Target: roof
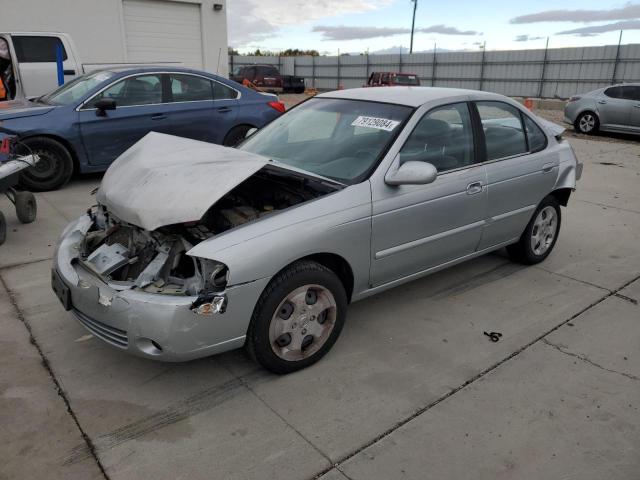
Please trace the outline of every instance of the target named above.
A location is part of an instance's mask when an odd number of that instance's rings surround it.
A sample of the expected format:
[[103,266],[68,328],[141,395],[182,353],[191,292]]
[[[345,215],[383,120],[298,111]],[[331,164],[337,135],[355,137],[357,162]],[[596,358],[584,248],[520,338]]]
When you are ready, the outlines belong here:
[[209,72],[199,71],[191,68],[178,66],[173,66],[160,63],[155,63],[153,64],[106,64],[102,66],[99,64],[90,64],[92,68],[91,71],[110,71],[116,73],[126,72],[130,71],[133,72],[158,71],[204,73],[209,74]]
[[373,101],[417,107],[429,102],[446,98],[471,96],[475,99],[489,99],[504,98],[503,96],[488,92],[464,89],[429,87],[396,86],[392,87],[357,88],[335,91],[320,94],[316,97]]

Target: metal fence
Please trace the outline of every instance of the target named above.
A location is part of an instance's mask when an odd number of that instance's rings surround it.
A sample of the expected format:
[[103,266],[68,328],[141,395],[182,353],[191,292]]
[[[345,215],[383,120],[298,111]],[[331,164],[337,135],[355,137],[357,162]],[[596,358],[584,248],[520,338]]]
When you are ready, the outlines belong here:
[[382,55],[304,56],[295,57],[273,56],[230,56],[230,72],[240,66],[256,64],[270,64],[279,68],[282,74],[303,76],[307,86],[325,90],[360,87],[366,82],[370,74],[375,71],[392,71],[412,73],[419,75],[422,85],[486,90],[510,96],[549,98],[566,98],[574,94],[588,91],[617,82],[640,82],[640,44],[591,47],[503,51],[445,52]]

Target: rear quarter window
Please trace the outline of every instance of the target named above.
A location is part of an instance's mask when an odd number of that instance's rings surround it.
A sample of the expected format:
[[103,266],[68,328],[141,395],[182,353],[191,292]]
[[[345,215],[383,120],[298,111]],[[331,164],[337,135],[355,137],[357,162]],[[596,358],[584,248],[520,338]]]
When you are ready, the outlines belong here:
[[604,91],[604,95],[611,98],[622,98],[622,91],[621,87],[610,87]]
[[537,152],[542,150],[546,147],[547,143],[546,136],[539,126],[530,118],[526,115],[523,114],[523,118],[528,141],[529,145],[529,151],[532,153]]

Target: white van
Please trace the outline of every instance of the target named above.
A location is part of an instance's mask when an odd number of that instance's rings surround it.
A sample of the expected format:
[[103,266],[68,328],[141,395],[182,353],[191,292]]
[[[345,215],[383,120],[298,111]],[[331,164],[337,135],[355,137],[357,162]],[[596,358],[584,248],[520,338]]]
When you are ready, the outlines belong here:
[[[19,98],[32,98],[40,96],[58,87],[57,50],[61,48],[64,83],[78,76],[96,69],[141,64],[137,63],[82,64],[72,39],[68,34],[49,32],[30,32],[0,33],[0,78],[7,92],[7,100]],[[182,66],[182,62],[153,62],[154,65],[160,65]],[[3,58],[2,52],[8,52],[8,58]]]
[[24,32],[19,33],[0,33],[0,42],[5,41],[8,47],[10,64],[4,68],[0,68],[0,75],[3,75],[3,83],[8,91],[8,99],[39,96],[55,88],[58,84],[58,78],[56,58],[58,46],[61,47],[63,71],[65,82],[80,74],[84,73],[71,38],[63,33]]

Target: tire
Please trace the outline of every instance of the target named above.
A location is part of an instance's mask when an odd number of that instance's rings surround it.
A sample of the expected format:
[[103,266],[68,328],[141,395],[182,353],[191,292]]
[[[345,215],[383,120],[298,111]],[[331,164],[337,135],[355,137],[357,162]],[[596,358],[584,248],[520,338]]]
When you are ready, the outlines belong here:
[[592,112],[588,111],[580,114],[576,119],[574,123],[574,128],[576,132],[584,134],[591,135],[597,133],[599,128],[599,120],[597,115]]
[[231,129],[224,138],[223,145],[229,147],[234,147],[240,143],[245,137],[247,132],[254,127],[247,125],[239,125]]
[[37,211],[37,205],[35,196],[30,192],[23,192],[15,192],[15,208],[17,217],[20,222],[24,224],[32,223],[36,219]]
[[507,247],[507,250],[512,260],[523,264],[530,265],[539,263],[546,259],[553,249],[559,235],[561,223],[561,216],[560,205],[554,196],[548,194],[538,206],[531,219],[520,238],[518,242]]
[[20,153],[32,153],[40,156],[40,161],[34,166],[23,171],[20,180],[21,185],[26,189],[32,191],[46,191],[55,190],[61,187],[67,183],[73,174],[73,161],[70,153],[64,145],[53,139],[46,137],[33,137],[20,142],[25,146]]
[[4,215],[0,210],[0,245],[4,244],[6,240],[6,233],[7,229],[6,220]]
[[246,350],[254,360],[265,368],[277,374],[286,374],[308,367],[324,356],[331,348],[337,339],[345,322],[347,305],[347,297],[343,284],[333,271],[313,261],[301,261],[293,264],[275,276],[262,293],[254,309],[247,335]]

